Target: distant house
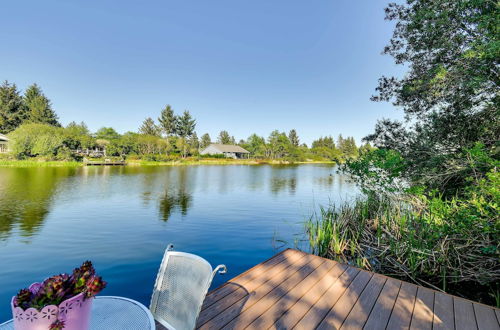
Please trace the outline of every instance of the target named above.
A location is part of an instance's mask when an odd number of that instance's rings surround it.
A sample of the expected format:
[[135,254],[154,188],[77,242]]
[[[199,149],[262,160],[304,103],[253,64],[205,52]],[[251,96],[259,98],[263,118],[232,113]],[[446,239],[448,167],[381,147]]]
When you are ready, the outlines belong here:
[[202,155],[219,155],[223,154],[225,157],[237,159],[242,158],[248,158],[250,153],[250,152],[239,146],[234,145],[214,144],[210,144],[209,146],[199,152]]
[[9,140],[5,135],[1,134],[0,135],[0,153],[4,153],[8,152],[8,142]]

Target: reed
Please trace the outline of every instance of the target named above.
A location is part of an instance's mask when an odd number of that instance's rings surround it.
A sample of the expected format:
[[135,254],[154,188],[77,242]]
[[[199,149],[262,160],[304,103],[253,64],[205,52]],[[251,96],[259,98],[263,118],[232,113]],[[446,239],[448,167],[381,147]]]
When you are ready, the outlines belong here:
[[[421,196],[392,196],[371,194],[357,199],[352,202],[322,208],[306,222],[306,228],[311,248],[315,254],[369,270],[410,281],[421,285],[498,305],[498,285],[500,281],[498,205],[483,196],[467,200],[452,199],[444,200],[438,197],[428,198]],[[478,291],[485,293],[480,297],[476,296]]]

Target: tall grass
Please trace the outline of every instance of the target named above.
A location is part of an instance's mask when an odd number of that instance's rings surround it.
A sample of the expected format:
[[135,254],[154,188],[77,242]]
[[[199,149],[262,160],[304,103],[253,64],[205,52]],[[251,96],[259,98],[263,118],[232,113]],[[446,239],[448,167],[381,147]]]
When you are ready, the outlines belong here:
[[0,159],[0,167],[76,167],[83,166],[83,162],[69,161],[51,161],[29,160],[4,160]]
[[[431,198],[408,196],[401,197],[371,194],[351,202],[323,208],[308,221],[306,225],[310,245],[314,253],[342,262],[437,289],[493,304],[498,304],[498,284],[500,280],[498,204],[480,197],[468,200],[443,200],[437,197]],[[487,294],[478,296],[479,291]]]

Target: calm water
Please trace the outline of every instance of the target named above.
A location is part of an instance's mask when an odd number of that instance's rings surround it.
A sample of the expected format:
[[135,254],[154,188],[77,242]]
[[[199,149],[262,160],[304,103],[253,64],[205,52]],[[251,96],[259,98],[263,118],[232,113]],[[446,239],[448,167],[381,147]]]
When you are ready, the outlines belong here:
[[19,289],[53,274],[69,272],[87,258],[93,261],[98,271],[109,282],[102,294],[126,296],[148,304],[158,267],[167,243],[172,242],[177,249],[201,255],[213,265],[224,263],[228,266],[228,274],[214,278],[214,287],[287,247],[308,247],[302,236],[304,220],[320,205],[352,198],[358,190],[330,165],[302,165],[298,166],[200,166],[178,167],[95,167],[73,168],[0,168],[0,322],[10,318],[10,299]]

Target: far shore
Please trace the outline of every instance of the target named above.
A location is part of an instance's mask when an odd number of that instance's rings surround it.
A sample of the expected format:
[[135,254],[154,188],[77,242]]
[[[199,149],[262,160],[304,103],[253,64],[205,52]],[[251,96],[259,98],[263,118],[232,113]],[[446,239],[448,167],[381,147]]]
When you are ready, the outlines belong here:
[[[126,166],[175,166],[198,165],[280,165],[313,164],[336,164],[336,162],[327,160],[317,161],[294,161],[274,159],[229,159],[211,158],[199,159],[187,158],[168,161],[163,161],[131,160],[126,160]],[[76,167],[85,166],[85,162],[69,161],[56,161],[39,159],[19,160],[14,160],[8,159],[6,160],[0,160],[0,167]]]

